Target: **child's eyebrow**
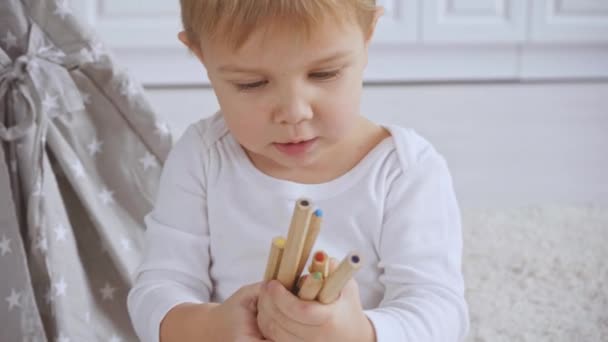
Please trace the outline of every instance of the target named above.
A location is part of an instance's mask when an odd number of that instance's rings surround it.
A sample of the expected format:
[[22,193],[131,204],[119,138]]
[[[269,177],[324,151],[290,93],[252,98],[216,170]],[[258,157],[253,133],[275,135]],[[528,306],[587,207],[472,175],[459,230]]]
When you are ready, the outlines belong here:
[[312,65],[318,65],[330,62],[341,59],[348,56],[353,52],[351,51],[339,51],[335,53],[334,53],[330,56],[319,59],[310,63]]
[[[264,73],[265,70],[258,68],[250,68],[227,64],[219,67],[219,72],[226,73]],[[348,56],[353,52],[350,51],[339,51],[330,55],[311,62],[310,65],[311,66],[319,65],[337,60],[339,60]]]

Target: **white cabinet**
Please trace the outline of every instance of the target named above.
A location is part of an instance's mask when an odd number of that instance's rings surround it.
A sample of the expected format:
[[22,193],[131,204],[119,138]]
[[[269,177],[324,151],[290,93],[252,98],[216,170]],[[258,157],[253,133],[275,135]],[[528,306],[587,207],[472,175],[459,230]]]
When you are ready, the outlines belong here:
[[531,15],[531,33],[530,40],[535,43],[539,42],[582,44],[608,43],[608,0],[532,0]]
[[530,0],[530,33],[528,44],[522,45],[520,57],[520,74],[522,79],[573,78],[589,78],[608,77],[608,0]]
[[525,41],[526,35],[526,0],[424,0],[423,14],[421,18],[423,22],[422,29],[422,41],[431,43],[461,43],[465,44],[486,43],[512,43]]
[[[608,0],[377,0],[385,9],[385,15],[381,18],[370,51],[370,57],[365,79],[371,82],[446,81],[593,78],[608,77]],[[102,40],[111,48],[121,64],[125,66],[145,85],[183,85],[208,83],[204,69],[177,40],[176,36],[181,27],[178,1],[147,0],[144,5],[138,0],[70,0],[79,16],[93,27]]]
[[374,44],[388,44],[411,43],[416,42],[418,38],[418,25],[417,21],[418,11],[418,0],[379,0],[377,3],[384,8],[385,12],[379,23],[375,33]]

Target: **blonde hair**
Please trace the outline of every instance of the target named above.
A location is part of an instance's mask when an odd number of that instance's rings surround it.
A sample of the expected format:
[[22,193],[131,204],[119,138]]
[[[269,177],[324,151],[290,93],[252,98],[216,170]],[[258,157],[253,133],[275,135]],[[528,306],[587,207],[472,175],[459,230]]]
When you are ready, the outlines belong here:
[[188,41],[198,47],[202,38],[212,40],[220,36],[223,41],[227,41],[233,48],[238,49],[255,29],[268,23],[272,25],[283,24],[309,35],[313,26],[325,19],[330,18],[342,24],[350,20],[359,25],[365,34],[370,30],[373,23],[376,6],[376,0],[180,0],[182,22]]

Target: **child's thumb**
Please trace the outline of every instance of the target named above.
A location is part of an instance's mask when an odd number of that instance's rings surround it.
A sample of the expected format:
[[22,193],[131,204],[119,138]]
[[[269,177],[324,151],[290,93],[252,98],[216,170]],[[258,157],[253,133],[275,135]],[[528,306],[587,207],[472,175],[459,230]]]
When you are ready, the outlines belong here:
[[352,278],[348,280],[348,281],[345,285],[342,291],[343,295],[348,296],[354,296],[357,298],[359,297],[359,293],[358,284],[354,278]]
[[259,282],[261,283],[256,283],[244,286],[235,292],[232,299],[236,302],[244,306],[253,311],[257,311],[257,305],[258,299],[261,289],[263,283]]
[[237,292],[237,295],[242,298],[255,297],[257,297],[260,293],[263,282],[260,282],[252,284],[241,287]]

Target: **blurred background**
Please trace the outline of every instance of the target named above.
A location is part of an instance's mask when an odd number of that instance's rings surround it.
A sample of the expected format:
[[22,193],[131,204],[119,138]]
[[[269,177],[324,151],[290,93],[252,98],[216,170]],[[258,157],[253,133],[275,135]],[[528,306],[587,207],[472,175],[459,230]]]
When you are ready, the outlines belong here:
[[[386,10],[375,36],[365,80],[363,113],[377,121],[395,123],[413,128],[426,137],[446,156],[453,173],[458,196],[463,207],[498,207],[545,203],[608,203],[608,0],[385,0],[379,2]],[[146,87],[150,102],[169,123],[175,137],[179,137],[188,124],[214,113],[218,107],[202,66],[177,42],[176,35],[180,28],[178,1],[148,0],[143,7],[139,1],[104,0],[80,0],[73,2],[79,17],[92,25],[102,40],[114,53],[118,62]]]

